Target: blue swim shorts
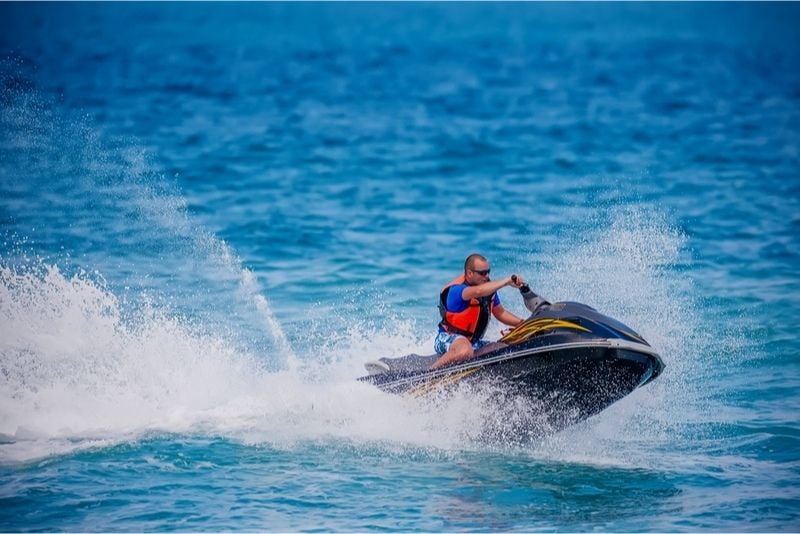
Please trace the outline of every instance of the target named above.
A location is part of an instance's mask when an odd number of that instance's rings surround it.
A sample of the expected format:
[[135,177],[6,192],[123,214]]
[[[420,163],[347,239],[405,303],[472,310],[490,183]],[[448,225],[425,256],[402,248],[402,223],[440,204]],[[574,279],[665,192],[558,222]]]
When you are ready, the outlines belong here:
[[[465,337],[458,334],[452,334],[441,330],[437,335],[434,341],[434,350],[439,354],[445,354],[455,340],[460,337]],[[473,350],[477,350],[490,342],[481,339],[473,342],[472,345]]]

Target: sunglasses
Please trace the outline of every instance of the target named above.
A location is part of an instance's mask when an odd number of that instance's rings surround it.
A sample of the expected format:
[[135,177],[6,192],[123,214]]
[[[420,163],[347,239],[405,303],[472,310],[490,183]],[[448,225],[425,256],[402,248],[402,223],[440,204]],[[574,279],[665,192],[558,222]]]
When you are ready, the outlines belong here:
[[472,271],[477,274],[482,276],[486,276],[490,274],[491,269],[479,270],[475,270],[473,269]]

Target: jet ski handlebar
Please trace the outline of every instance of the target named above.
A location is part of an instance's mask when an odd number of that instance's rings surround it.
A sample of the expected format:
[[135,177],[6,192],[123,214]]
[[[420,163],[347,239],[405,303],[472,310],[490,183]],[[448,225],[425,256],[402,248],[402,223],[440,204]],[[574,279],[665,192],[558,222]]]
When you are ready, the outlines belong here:
[[[523,284],[523,285],[519,287],[520,292],[523,296],[528,292],[530,291],[528,284]],[[510,278],[515,285],[517,282],[518,278],[516,274],[512,274]]]
[[[531,290],[528,284],[524,284],[518,288],[523,298],[526,308],[533,314],[538,309],[543,306],[549,306],[551,303]],[[517,278],[516,274],[512,274],[510,279],[516,284],[517,282]]]

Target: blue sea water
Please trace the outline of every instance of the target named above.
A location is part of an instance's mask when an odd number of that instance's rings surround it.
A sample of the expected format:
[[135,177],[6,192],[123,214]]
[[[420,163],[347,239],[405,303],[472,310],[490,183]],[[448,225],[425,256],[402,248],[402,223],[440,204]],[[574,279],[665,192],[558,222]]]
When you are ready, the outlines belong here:
[[[316,4],[1,3],[0,22],[0,531],[77,531],[386,531],[800,531],[800,59],[800,5],[757,3]],[[391,396],[356,381],[366,360],[432,350],[438,291],[473,250],[490,257],[494,277],[518,272],[549,299],[583,301],[635,327],[661,354],[668,367],[659,379],[579,425],[535,442],[483,440],[481,429],[514,418],[516,406],[498,405],[479,391],[463,391],[436,402]],[[522,316],[524,307],[511,289],[500,292],[506,307]]]

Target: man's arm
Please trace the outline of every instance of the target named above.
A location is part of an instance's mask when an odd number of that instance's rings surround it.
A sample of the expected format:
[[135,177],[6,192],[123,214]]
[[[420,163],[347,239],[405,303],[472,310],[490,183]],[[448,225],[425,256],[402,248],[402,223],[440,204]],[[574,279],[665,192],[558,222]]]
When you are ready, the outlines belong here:
[[509,326],[515,327],[522,323],[524,320],[504,308],[501,304],[493,307],[493,314],[496,319],[505,324]]
[[467,286],[462,293],[462,299],[467,301],[473,298],[478,298],[488,296],[494,294],[500,289],[508,285],[519,287],[523,284],[520,283],[521,278],[518,277],[516,282],[510,277],[508,277],[503,279],[474,286]]

